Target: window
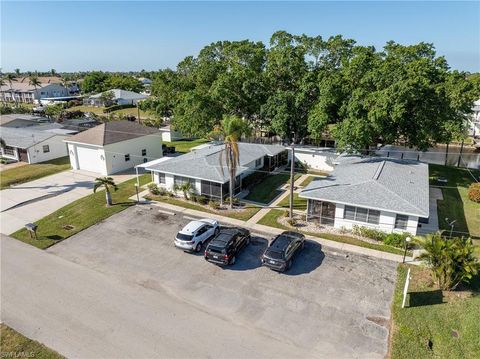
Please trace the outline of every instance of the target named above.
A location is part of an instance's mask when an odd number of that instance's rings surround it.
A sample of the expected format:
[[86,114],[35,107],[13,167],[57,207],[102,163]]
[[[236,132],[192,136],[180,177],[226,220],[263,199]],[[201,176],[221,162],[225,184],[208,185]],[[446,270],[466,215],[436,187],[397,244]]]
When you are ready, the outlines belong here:
[[369,223],[374,224],[379,224],[380,215],[380,211],[358,207],[350,206],[345,206],[344,213],[344,219],[352,220],[356,221]]
[[405,230],[407,229],[408,220],[408,216],[406,215],[397,214],[396,216],[395,223],[395,227],[396,229]]
[[189,182],[193,185],[195,183],[195,179],[190,178],[186,177],[178,176],[174,176],[174,184],[180,186],[184,184]]
[[43,153],[47,153],[50,152],[49,147],[49,145],[43,145]]
[[141,154],[142,152],[142,156],[146,156],[147,154],[147,150],[146,149],[142,149]]
[[352,206],[345,206],[344,217],[346,219],[351,220],[355,220],[355,210],[356,208]]
[[164,184],[166,183],[165,174],[166,173],[158,173],[158,176],[159,184]]
[[125,162],[130,161],[130,155],[129,154],[125,154],[125,161],[127,161]]
[[261,165],[262,159],[260,158],[256,160],[255,163],[255,167],[259,167]]

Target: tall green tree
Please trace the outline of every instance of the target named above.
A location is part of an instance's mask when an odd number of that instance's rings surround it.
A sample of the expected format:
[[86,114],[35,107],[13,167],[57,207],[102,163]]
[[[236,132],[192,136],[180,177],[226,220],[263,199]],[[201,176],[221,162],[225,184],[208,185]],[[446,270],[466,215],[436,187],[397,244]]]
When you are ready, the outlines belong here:
[[108,74],[100,71],[93,71],[85,75],[81,84],[82,92],[86,94],[103,92],[105,90],[105,83],[109,76]]
[[222,119],[221,126],[217,131],[223,139],[224,143],[224,148],[220,154],[220,159],[219,157],[221,171],[223,172],[224,165],[227,167],[229,175],[229,205],[230,209],[233,209],[233,201],[235,186],[236,175],[238,167],[240,164],[240,153],[238,145],[238,142],[243,135],[250,135],[251,130],[247,122],[235,116],[227,116]]
[[34,75],[33,75],[29,77],[29,85],[33,86],[34,88],[35,95],[34,97],[38,95],[37,90],[37,86],[38,88],[41,84],[41,83],[38,77]]

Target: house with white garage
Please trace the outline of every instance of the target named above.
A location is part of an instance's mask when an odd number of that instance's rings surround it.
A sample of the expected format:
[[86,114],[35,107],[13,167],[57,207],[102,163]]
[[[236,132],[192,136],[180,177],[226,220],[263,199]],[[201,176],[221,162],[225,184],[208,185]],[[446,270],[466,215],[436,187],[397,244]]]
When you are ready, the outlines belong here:
[[[222,200],[229,195],[229,171],[225,164],[224,144],[220,142],[213,142],[199,147],[186,154],[153,164],[145,169],[152,172],[154,183],[173,192],[175,185],[181,185],[186,182],[191,182],[194,193],[213,199]],[[237,169],[234,191],[235,196],[241,191],[243,179],[257,170],[270,171],[287,163],[287,151],[285,147],[278,145],[269,145],[245,143],[238,143],[239,153],[239,165]]]
[[68,146],[68,152],[73,170],[83,170],[97,173],[103,175],[109,175],[130,169],[139,164],[144,163],[162,157],[162,144],[161,135],[158,129],[147,127],[131,121],[110,121],[102,124],[75,135],[65,140]]
[[428,165],[417,161],[408,161],[389,158],[375,157],[364,158],[356,156],[343,157],[330,176],[314,180],[299,193],[299,197],[307,199],[307,220],[323,225],[339,228],[352,229],[354,225],[372,228],[388,232],[407,232],[415,235],[420,222],[428,221],[429,213],[429,184]]
[[45,124],[44,125],[30,126],[21,128],[9,127],[0,127],[0,136],[5,144],[0,149],[0,156],[9,160],[25,162],[31,164],[43,162],[66,156],[68,155],[66,143],[62,142],[78,131],[64,130],[60,124]]

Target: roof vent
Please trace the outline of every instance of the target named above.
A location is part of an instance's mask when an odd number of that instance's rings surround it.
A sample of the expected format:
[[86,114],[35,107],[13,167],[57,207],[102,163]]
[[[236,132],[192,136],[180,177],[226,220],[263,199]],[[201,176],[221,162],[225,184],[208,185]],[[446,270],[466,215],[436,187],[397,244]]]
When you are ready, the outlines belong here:
[[385,163],[385,161],[382,161],[377,168],[377,169],[373,177],[374,180],[378,180],[379,177],[384,167]]

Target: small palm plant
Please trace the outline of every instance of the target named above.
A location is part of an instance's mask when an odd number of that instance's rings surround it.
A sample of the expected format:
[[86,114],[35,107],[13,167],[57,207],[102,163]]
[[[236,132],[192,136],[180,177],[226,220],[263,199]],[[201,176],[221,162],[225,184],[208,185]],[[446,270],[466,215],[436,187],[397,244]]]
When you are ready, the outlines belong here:
[[35,92],[34,99],[36,95],[37,97],[37,87],[41,85],[41,83],[38,77],[39,76],[33,75],[29,77],[29,85],[33,86]]
[[193,190],[192,183],[190,182],[185,182],[185,183],[178,185],[178,184],[174,186],[174,190],[177,191],[181,191],[183,194],[185,199],[188,200],[190,199],[190,194],[191,194]]
[[94,194],[98,188],[103,187],[105,188],[106,202],[106,206],[109,207],[112,205],[111,190],[112,188],[115,192],[118,188],[114,181],[112,177],[100,177],[95,179],[95,183],[93,189]]

